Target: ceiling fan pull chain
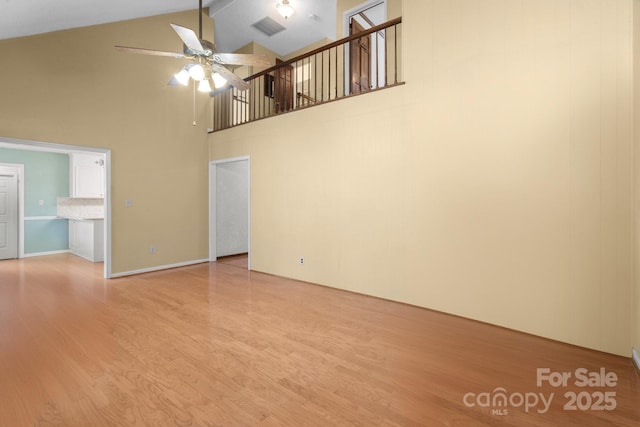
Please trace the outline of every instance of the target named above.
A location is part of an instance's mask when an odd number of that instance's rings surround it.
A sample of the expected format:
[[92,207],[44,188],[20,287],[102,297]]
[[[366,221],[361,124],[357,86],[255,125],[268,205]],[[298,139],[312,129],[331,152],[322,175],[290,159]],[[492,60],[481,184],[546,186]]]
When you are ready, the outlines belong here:
[[196,84],[194,80],[193,82],[193,122],[192,126],[196,126]]

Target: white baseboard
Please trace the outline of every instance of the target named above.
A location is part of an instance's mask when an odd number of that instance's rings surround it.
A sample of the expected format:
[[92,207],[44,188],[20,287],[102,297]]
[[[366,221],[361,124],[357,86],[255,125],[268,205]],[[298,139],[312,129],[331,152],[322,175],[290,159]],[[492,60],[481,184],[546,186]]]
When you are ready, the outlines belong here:
[[208,259],[201,259],[199,260],[195,260],[178,263],[175,264],[165,265],[130,271],[122,272],[111,274],[110,278],[115,278],[128,276],[146,273],[175,268],[187,266],[197,264],[210,262]]
[[634,347],[632,350],[632,357],[634,364],[635,362],[636,367],[640,373],[640,355],[636,349]]
[[27,258],[40,256],[53,255],[59,254],[70,253],[71,252],[67,249],[68,250],[60,250],[56,251],[42,252],[25,254],[21,257],[23,258]]

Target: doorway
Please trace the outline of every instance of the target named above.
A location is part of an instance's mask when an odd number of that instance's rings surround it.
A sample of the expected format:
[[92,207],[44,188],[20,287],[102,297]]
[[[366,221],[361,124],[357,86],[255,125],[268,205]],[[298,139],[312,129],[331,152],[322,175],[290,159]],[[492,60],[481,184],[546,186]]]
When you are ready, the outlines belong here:
[[[386,86],[386,64],[385,31],[379,31],[354,40],[346,46],[348,62],[344,72],[345,82],[350,82],[345,87],[345,95],[362,93],[371,90]],[[387,18],[387,0],[369,0],[343,13],[343,20],[344,36],[355,35],[385,22]]]
[[228,159],[218,160],[210,162],[209,174],[209,261],[215,261],[220,257],[224,257],[241,254],[249,254],[247,268],[250,270],[250,157],[238,157]]
[[[293,109],[294,98],[293,81],[293,66],[287,66],[276,69],[274,78],[275,108],[276,113],[280,113],[289,111]],[[276,66],[284,61],[277,58],[276,59]]]
[[[111,265],[111,184],[111,170],[110,166],[111,162],[111,153],[109,149],[60,144],[0,137],[0,147],[23,151],[34,151],[65,154],[70,155],[74,153],[98,154],[103,156],[104,176],[104,243],[103,247],[104,255],[104,263],[103,272],[105,278],[112,278]],[[21,196],[19,202],[19,208],[20,212],[18,221],[19,227],[19,240],[18,244],[19,250],[18,258],[26,256],[24,252],[24,224],[26,219],[30,219],[24,217],[24,209],[22,205],[25,196]],[[20,190],[20,194],[23,194],[24,183],[25,179],[21,177],[19,186]]]
[[11,259],[19,257],[19,187],[21,172],[21,168],[17,165],[0,165],[0,260]]
[[[350,42],[350,71],[351,77],[350,82],[352,94],[362,93],[370,90],[370,82],[371,40],[371,36],[367,35]],[[355,35],[365,31],[364,26],[358,22],[359,21],[352,17],[350,25],[350,35]]]

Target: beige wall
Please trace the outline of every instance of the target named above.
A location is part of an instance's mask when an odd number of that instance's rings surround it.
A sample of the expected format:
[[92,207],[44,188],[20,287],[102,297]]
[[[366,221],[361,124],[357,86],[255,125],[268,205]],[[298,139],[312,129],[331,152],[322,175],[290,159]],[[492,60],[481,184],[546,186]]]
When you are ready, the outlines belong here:
[[255,42],[251,42],[246,45],[235,51],[235,53],[252,54],[260,54],[265,55],[269,58],[271,66],[267,67],[241,67],[243,68],[247,68],[250,75],[256,74],[274,65],[278,55],[274,52],[267,48]]
[[284,61],[292,59],[298,56],[303,55],[316,49],[320,48],[329,44],[336,41],[328,38],[324,38],[316,42],[295,51],[289,53],[280,59]]
[[[208,258],[207,163],[202,159],[207,157],[208,95],[199,93],[196,106],[197,126],[193,127],[193,100],[191,88],[167,87],[167,81],[185,62],[175,59],[119,53],[112,47],[116,44],[179,51],[183,45],[168,24],[174,22],[195,29],[198,24],[196,11],[162,16],[0,41],[0,57],[4,58],[0,73],[0,137],[6,137],[112,149],[113,273]],[[213,31],[211,21],[205,18],[205,37],[211,40]],[[148,254],[150,244],[158,247],[155,255]],[[125,209],[125,199],[132,199],[133,207]]]
[[635,204],[636,208],[635,215],[635,234],[636,250],[634,254],[634,259],[636,267],[635,274],[633,307],[632,326],[632,345],[640,355],[640,262],[638,262],[640,243],[640,211],[638,208],[640,205],[640,0],[634,0],[634,24],[633,28],[634,34],[634,120],[635,164]]
[[[213,134],[210,138],[210,159],[250,155],[252,168],[251,255],[254,269],[440,310],[591,348],[628,356],[632,339],[634,274],[633,251],[633,73],[632,0],[477,2],[473,0],[403,0],[404,86],[289,114]],[[305,266],[298,265],[299,256],[305,256]]]

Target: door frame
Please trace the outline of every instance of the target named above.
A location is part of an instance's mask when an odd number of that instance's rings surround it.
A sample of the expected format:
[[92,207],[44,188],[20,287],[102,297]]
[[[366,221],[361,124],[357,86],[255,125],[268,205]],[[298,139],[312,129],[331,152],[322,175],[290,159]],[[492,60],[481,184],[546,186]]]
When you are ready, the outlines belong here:
[[18,195],[17,193],[18,201],[18,258],[24,258],[24,164],[8,163],[0,163],[0,167],[12,169],[17,172],[18,178]]
[[[372,88],[371,83],[371,62],[373,58],[371,55],[371,51],[373,43],[371,41],[372,37],[365,36],[353,41],[349,42],[349,66],[350,76],[349,80],[350,94],[360,94],[368,91]],[[367,31],[356,19],[351,19],[351,35]],[[363,87],[363,68],[366,67],[366,87]],[[359,69],[357,73],[354,70],[355,61]],[[366,43],[366,49],[362,49],[363,43]],[[354,81],[354,74],[357,74],[357,81]],[[358,29],[359,31],[355,33],[353,29]],[[356,91],[356,85],[358,89]]]
[[216,180],[217,165],[241,161],[248,161],[248,166],[247,170],[248,178],[248,225],[248,270],[251,270],[251,161],[249,156],[241,156],[237,157],[209,161],[209,261],[214,262],[217,260],[216,251],[217,253],[216,230],[217,221],[216,216],[217,178]]
[[[342,24],[343,26],[343,37],[348,37],[350,34],[350,18],[379,4],[382,4],[384,8],[384,16],[383,23],[387,20],[388,16],[387,12],[388,8],[387,0],[366,0],[354,7],[343,12]],[[345,46],[345,53],[344,80],[345,84],[344,86],[345,96],[350,95],[350,83],[351,77],[350,64],[350,44],[346,43]],[[376,88],[377,86],[379,77],[376,75]],[[379,60],[376,56],[376,61]]]
[[[112,242],[111,197],[111,150],[103,148],[62,144],[2,137],[0,135],[0,146],[12,149],[59,153],[63,154],[82,153],[103,154],[105,162],[105,193],[104,201],[105,205],[104,220],[104,237],[105,243],[104,250],[105,252],[103,277],[108,279],[112,277]],[[24,210],[23,208],[22,221],[22,230],[24,227]],[[24,244],[23,244],[20,258],[24,257]]]
[[[291,64],[287,66],[276,69],[274,73],[274,106],[276,114],[288,112],[295,108],[294,68]],[[276,57],[276,66],[284,61]]]

